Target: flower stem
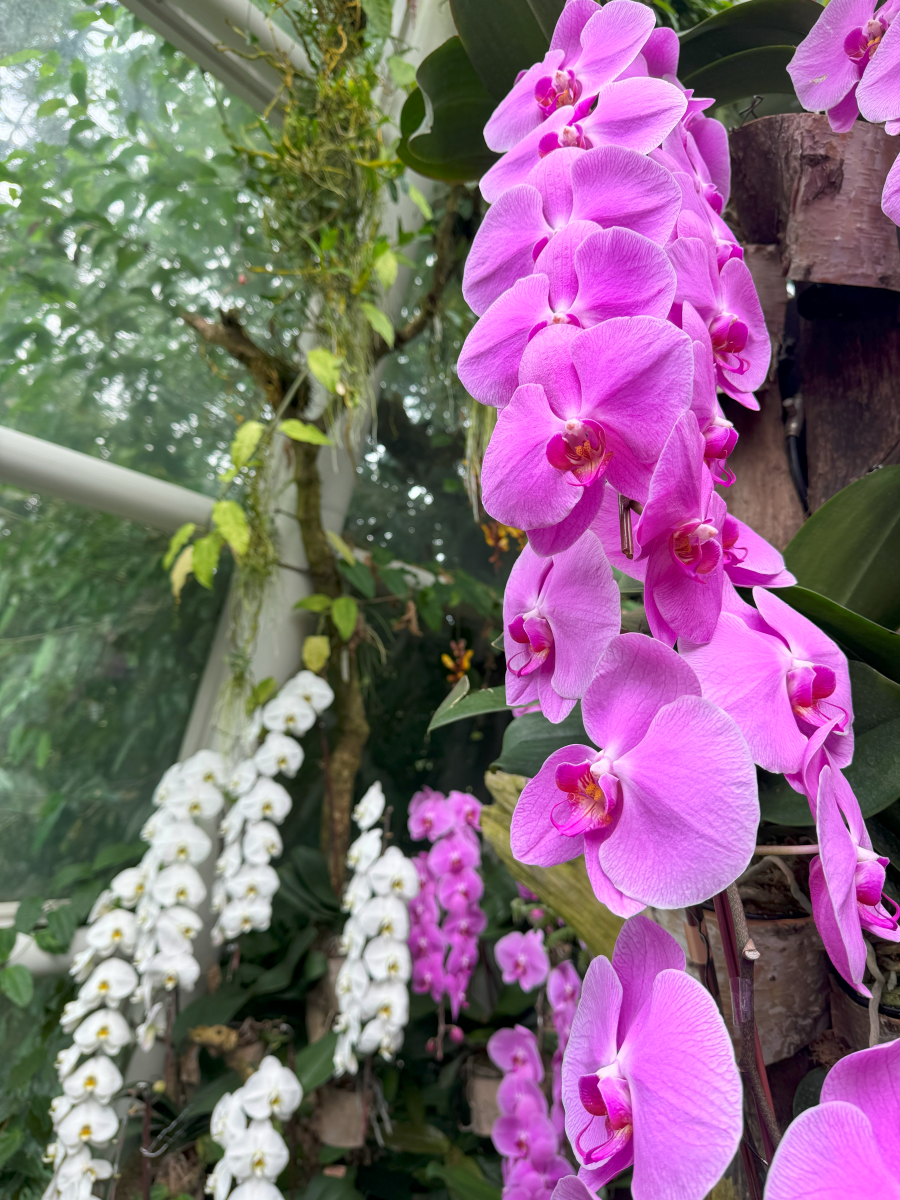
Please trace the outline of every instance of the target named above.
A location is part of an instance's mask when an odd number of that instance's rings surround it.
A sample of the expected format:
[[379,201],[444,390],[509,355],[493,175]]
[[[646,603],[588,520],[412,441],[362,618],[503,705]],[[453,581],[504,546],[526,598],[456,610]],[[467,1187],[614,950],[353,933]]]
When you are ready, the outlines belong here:
[[817,844],[809,845],[804,844],[800,845],[756,845],[754,852],[754,856],[779,856],[812,855],[819,854],[820,850]]

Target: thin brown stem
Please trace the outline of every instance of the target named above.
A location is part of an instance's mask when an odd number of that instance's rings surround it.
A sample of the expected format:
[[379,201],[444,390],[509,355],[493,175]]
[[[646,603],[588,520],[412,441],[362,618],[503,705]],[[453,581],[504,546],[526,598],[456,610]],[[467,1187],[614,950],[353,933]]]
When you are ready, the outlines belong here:
[[151,1186],[151,1161],[149,1155],[151,1140],[151,1114],[150,1089],[148,1085],[144,1091],[144,1109],[142,1127],[142,1140],[141,1144],[142,1152],[141,1168],[142,1188],[142,1200],[150,1200]]

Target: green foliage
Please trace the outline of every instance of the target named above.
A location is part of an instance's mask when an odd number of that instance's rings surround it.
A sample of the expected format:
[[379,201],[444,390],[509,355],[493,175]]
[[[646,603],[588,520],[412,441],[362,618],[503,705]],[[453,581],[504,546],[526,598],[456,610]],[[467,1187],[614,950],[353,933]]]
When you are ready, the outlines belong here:
[[802,587],[779,589],[779,595],[793,607],[811,620],[836,641],[850,654],[861,659],[894,681],[900,682],[900,636],[821,595]]
[[332,440],[314,425],[292,418],[279,423],[278,431],[295,441],[319,445],[333,445]]
[[590,740],[586,734],[581,716],[580,704],[577,704],[569,716],[556,725],[539,713],[528,713],[507,725],[504,736],[502,753],[493,765],[496,769],[511,774],[534,777],[551,753],[567,745],[573,744],[590,745]]
[[18,1008],[25,1008],[30,1002],[34,995],[34,982],[30,971],[24,966],[20,964],[12,964],[0,969],[0,989]]
[[506,702],[505,686],[481,689],[471,694],[468,677],[464,676],[454,687],[443,702],[435,712],[428,726],[428,732],[447,724],[489,712],[508,710],[511,706]]
[[214,524],[237,557],[241,558],[247,552],[250,542],[250,530],[245,512],[237,502],[232,500],[223,500],[216,503],[213,508],[212,517]]
[[331,608],[331,616],[339,636],[345,641],[349,641],[356,627],[358,616],[358,603],[352,596],[344,595],[336,598],[333,602]]

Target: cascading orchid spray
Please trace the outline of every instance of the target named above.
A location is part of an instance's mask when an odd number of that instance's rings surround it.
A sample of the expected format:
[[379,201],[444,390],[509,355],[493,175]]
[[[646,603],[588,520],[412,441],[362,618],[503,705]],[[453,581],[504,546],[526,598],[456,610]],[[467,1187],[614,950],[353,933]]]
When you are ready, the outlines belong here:
[[[430,840],[432,849],[420,853],[415,860],[420,882],[419,894],[410,902],[411,927],[408,940],[413,964],[412,988],[416,993],[428,993],[441,1008],[438,1037],[435,1046],[439,1058],[442,1053],[444,996],[448,999],[453,1023],[466,1003],[466,992],[479,955],[479,937],[488,923],[479,903],[484,887],[479,871],[482,859],[478,831],[481,803],[470,794],[453,790],[446,796],[427,787],[414,795],[409,805],[408,830],[414,841]],[[451,1040],[461,1040],[462,1032],[453,1024],[447,1029]]]

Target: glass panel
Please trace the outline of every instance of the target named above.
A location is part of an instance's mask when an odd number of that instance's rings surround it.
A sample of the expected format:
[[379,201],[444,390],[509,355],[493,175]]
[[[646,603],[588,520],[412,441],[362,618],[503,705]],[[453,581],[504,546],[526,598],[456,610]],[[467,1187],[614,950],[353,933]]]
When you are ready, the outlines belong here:
[[131,847],[149,811],[151,794],[163,770],[175,761],[196,689],[206,662],[227,582],[220,570],[213,593],[189,587],[176,609],[160,561],[168,537],[120,519],[0,486],[0,875],[3,901],[34,894],[52,897],[74,894],[95,872],[134,859],[144,847]]

